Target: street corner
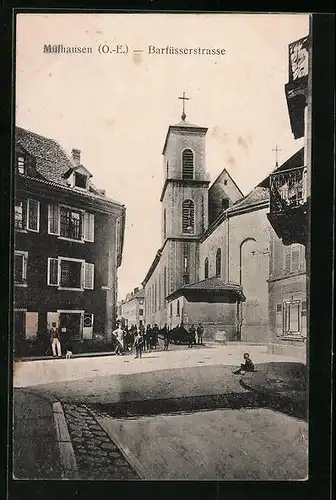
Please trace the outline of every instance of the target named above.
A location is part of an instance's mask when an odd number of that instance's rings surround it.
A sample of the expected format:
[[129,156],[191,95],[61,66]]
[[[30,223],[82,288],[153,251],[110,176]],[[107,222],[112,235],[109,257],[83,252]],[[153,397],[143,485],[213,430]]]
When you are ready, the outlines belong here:
[[138,475],[130,465],[121,451],[99,424],[94,414],[86,405],[67,403],[62,404],[67,425],[77,464],[79,479],[114,480],[135,480],[140,479]]

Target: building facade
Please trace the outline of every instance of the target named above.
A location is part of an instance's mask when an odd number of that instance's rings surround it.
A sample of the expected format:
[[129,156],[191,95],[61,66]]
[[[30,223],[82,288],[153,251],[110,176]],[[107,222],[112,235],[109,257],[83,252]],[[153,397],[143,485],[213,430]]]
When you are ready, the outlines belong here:
[[121,265],[125,220],[125,206],[107,198],[104,192],[96,188],[92,182],[92,175],[80,162],[80,150],[74,150],[70,159],[57,142],[21,128],[16,128],[15,166],[14,237],[14,334],[16,354],[20,356],[20,346],[25,339],[46,338],[52,322],[56,322],[63,337],[75,342],[91,338],[94,333],[107,334],[115,325],[117,288],[117,268]]
[[120,303],[119,318],[123,325],[129,328],[133,326],[139,327],[145,324],[145,316],[144,312],[145,304],[145,293],[144,289],[135,288],[133,292],[129,294],[127,294],[125,299]]
[[[164,158],[164,184],[161,196],[162,208],[162,243],[144,280],[145,298],[145,323],[162,325],[166,323],[172,328],[182,324],[186,326],[202,322],[205,327],[205,339],[214,340],[218,331],[224,331],[228,340],[269,343],[281,341],[289,342],[305,338],[305,258],[303,250],[299,249],[299,264],[297,264],[297,249],[295,245],[285,246],[277,236],[268,218],[270,206],[270,175],[244,196],[225,168],[210,187],[205,167],[205,140],[206,128],[194,126],[182,121],[179,125],[169,127],[163,152]],[[303,149],[274,170],[273,175],[289,168],[300,168],[303,163]]]

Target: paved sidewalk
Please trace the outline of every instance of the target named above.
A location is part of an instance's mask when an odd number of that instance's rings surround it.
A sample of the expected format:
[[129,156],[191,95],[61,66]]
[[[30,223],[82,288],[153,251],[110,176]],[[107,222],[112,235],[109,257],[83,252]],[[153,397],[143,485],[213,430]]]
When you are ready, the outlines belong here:
[[52,404],[49,400],[27,392],[23,390],[14,390],[13,397],[14,414],[13,423],[13,477],[16,479],[60,479],[61,475],[59,450],[57,442],[55,425],[54,421]]

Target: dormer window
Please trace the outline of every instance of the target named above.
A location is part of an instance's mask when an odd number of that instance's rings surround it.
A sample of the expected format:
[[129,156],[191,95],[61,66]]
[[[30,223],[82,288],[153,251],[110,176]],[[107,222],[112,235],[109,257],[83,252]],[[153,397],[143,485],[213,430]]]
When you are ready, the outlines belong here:
[[25,157],[22,155],[18,155],[17,158],[17,167],[18,173],[23,174],[25,174]]
[[80,188],[85,189],[87,188],[87,177],[81,173],[75,172],[75,177],[74,182],[75,180],[75,186]]

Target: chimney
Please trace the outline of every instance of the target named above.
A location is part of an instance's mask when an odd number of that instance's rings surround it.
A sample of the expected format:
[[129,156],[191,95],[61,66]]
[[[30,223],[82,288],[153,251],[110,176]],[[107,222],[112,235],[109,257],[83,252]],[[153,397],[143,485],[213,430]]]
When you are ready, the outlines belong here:
[[77,149],[72,149],[72,158],[75,165],[76,167],[80,166],[80,161],[81,151]]

